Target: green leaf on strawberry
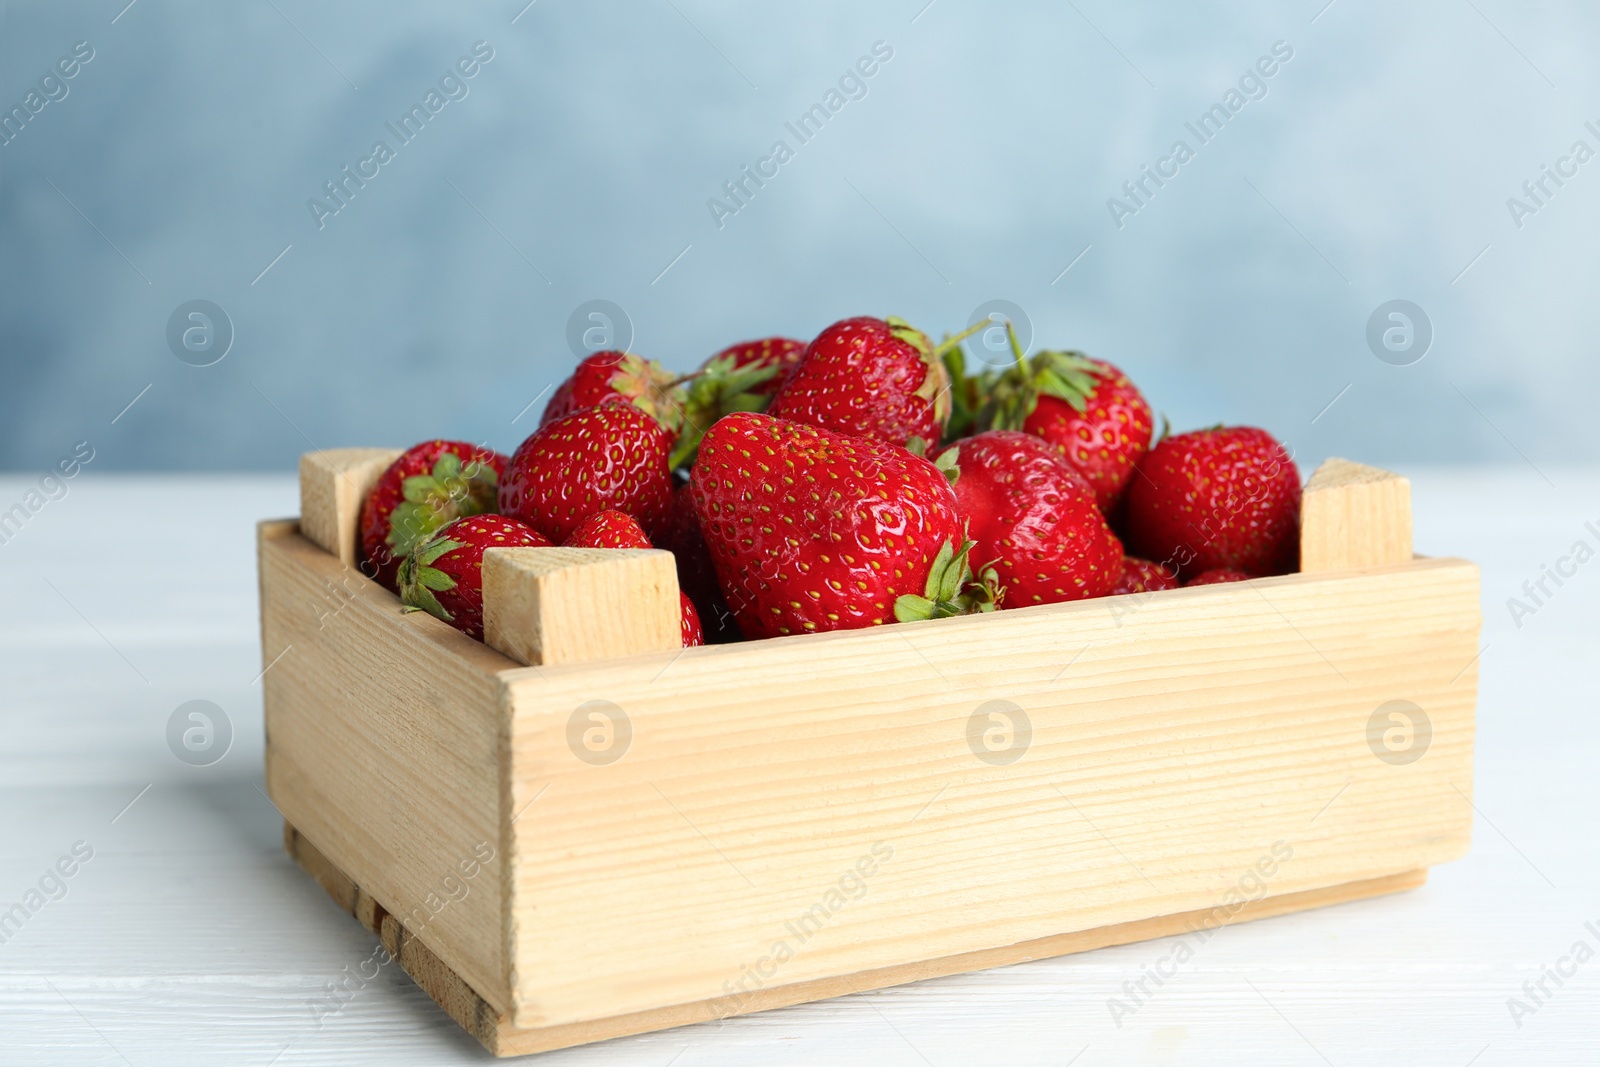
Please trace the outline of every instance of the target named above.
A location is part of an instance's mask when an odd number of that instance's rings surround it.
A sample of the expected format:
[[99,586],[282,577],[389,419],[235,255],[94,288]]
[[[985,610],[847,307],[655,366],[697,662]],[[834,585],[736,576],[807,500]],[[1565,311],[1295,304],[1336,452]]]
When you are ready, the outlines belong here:
[[491,465],[475,458],[463,466],[460,456],[445,451],[436,460],[430,473],[406,477],[401,484],[403,500],[393,510],[386,542],[394,557],[402,557],[444,525],[460,516],[490,512],[495,510],[499,476]]
[[400,573],[401,597],[405,605],[404,612],[424,610],[445,622],[451,622],[453,617],[434,596],[435,591],[449,591],[456,587],[456,581],[447,574],[431,565],[448,552],[463,547],[463,543],[446,537],[437,537],[418,548],[401,564]]
[[973,574],[968,559],[975,542],[965,539],[958,551],[949,540],[942,545],[931,566],[923,595],[905,594],[897,598],[894,607],[895,618],[901,622],[921,621],[994,610],[1003,591],[999,589],[994,571],[987,567],[978,577]]
[[710,360],[689,382],[683,396],[678,439],[669,458],[669,467],[674,470],[690,466],[706,430],[719,419],[734,412],[755,412],[764,410],[770,400],[769,393],[757,389],[776,376],[782,368],[777,363],[740,365],[736,357],[719,355]]

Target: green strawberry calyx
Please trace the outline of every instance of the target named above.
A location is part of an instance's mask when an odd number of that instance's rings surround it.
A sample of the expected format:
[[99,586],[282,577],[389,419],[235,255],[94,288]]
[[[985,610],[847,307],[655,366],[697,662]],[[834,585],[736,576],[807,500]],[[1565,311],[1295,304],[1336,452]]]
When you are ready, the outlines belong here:
[[399,572],[400,596],[406,612],[423,610],[446,622],[452,621],[452,616],[437,599],[434,592],[453,590],[457,583],[447,573],[431,565],[441,557],[454,550],[463,547],[463,543],[447,537],[436,537],[414,549],[402,563]]
[[945,438],[951,440],[971,435],[980,429],[979,420],[987,397],[992,393],[998,374],[993,369],[985,369],[980,374],[967,374],[965,353],[958,340],[947,336],[940,346],[948,375],[951,382],[952,412],[946,424]]
[[657,420],[669,431],[677,432],[683,424],[684,402],[683,384],[687,379],[677,377],[657,360],[648,360],[636,354],[626,353],[618,360],[608,382],[611,389]]
[[1042,350],[1030,358],[1025,355],[1012,325],[1007,321],[1006,331],[1016,361],[1015,365],[999,374],[993,385],[988,420],[989,428],[1019,430],[1035,410],[1040,396],[1049,396],[1065,401],[1080,415],[1087,410],[1088,398],[1098,386],[1104,373],[1103,368],[1082,352],[1073,350]]
[[953,377],[946,363],[946,354],[963,340],[988,324],[986,320],[955,336],[945,338],[936,349],[925,334],[902,318],[890,316],[884,319],[893,337],[913,348],[918,354],[925,366],[924,379],[914,393],[931,404],[938,424],[942,429],[949,422],[952,412]]
[[669,468],[674,470],[691,465],[700,443],[709,427],[720,418],[736,412],[758,412],[764,410],[771,398],[754,391],[756,387],[769,381],[778,374],[780,368],[776,363],[739,366],[733,356],[720,356],[709,361],[703,370],[674,384],[688,383],[683,391],[679,408],[678,439],[669,458]]
[[902,623],[996,610],[1003,594],[994,568],[986,567],[975,576],[967,559],[976,542],[964,540],[958,551],[950,541],[945,542],[936,556],[929,573],[924,595],[904,594],[897,598],[894,609],[895,618]]
[[446,451],[437,458],[430,473],[408,477],[402,481],[402,502],[395,507],[390,517],[390,530],[385,541],[394,557],[404,557],[443,526],[456,519],[493,511],[497,505],[498,478],[493,466],[476,456],[464,464],[458,455]]

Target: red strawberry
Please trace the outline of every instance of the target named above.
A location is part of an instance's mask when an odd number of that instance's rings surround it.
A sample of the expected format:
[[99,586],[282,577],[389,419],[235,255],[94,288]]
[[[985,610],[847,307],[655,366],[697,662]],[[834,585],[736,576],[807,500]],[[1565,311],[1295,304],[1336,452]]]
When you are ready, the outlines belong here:
[[563,547],[584,548],[648,549],[654,547],[644,531],[632,517],[620,511],[607,509],[591,515],[582,521],[563,542]]
[[[607,510],[592,515],[583,521],[564,542],[564,546],[573,548],[646,549],[654,547],[640,526],[629,516],[619,511]],[[681,608],[681,624],[685,647],[705,644],[703,632],[697,610],[687,593],[680,590]]]
[[1174,572],[1164,565],[1130,556],[1123,556],[1121,576],[1109,594],[1115,595],[1179,588],[1179,582]]
[[695,604],[705,608],[706,639],[711,643],[728,643],[742,639],[737,625],[720,588],[715,569],[701,531],[690,486],[686,482],[675,488],[665,531],[658,544],[674,552],[680,586]]
[[574,413],[540,428],[520,445],[507,465],[499,490],[499,511],[521,520],[553,540],[563,542],[584,519],[607,508],[623,511],[635,518],[647,532],[659,529],[666,516],[672,486],[667,461],[672,439],[660,423],[633,405],[611,403]]
[[1121,575],[1122,547],[1097,507],[1092,489],[1052,445],[1033,435],[1016,431],[990,431],[953,443],[937,457],[940,467],[953,465],[959,473],[954,486],[958,509],[975,544],[971,557],[986,569],[992,568],[1004,593],[1002,604],[1008,608],[1097,597],[1109,593]]
[[581,410],[609,403],[630,403],[656,418],[670,430],[675,430],[681,421],[682,399],[675,377],[658,362],[620,351],[603,351],[585,357],[570,376],[556,389],[541,418],[540,427]]
[[732,369],[741,370],[749,368],[763,369],[770,368],[776,373],[749,387],[748,392],[762,396],[770,396],[777,391],[790,370],[797,364],[807,348],[807,342],[781,337],[769,337],[763,339],[741,342],[725,348],[705,364],[702,369],[709,370],[721,360],[729,361]]
[[1193,586],[1229,583],[1250,580],[1252,576],[1241,571],[1225,568],[1214,568],[1202,572],[1182,584],[1186,586]]
[[1074,351],[1043,351],[1025,359],[1012,331],[1011,337],[1018,364],[1000,375],[994,389],[994,404],[990,424],[992,428],[1024,430],[1055,444],[1093,487],[1101,511],[1109,514],[1124,491],[1139,459],[1148,450],[1153,426],[1152,412],[1146,400],[1123,372],[1111,364]]
[[[855,436],[865,436],[903,446],[916,437],[930,448],[939,442],[951,412],[951,380],[942,358],[944,349],[936,350],[928,338],[903,320],[856,317],[834,323],[817,335],[777,391],[766,412],[772,416]],[[958,343],[965,334],[946,343],[947,347]]]
[[1282,573],[1297,567],[1300,479],[1292,459],[1280,443],[1262,429],[1237,427],[1196,431],[1165,438],[1142,460],[1128,493],[1126,517],[1133,549],[1143,557],[1165,560],[1186,575],[1221,567],[1258,575]]
[[363,505],[360,523],[364,571],[385,586],[395,589],[398,568],[411,549],[456,518],[495,511],[498,481],[508,459],[502,454],[461,441],[431,440],[408,448],[380,476]]
[[552,547],[550,540],[522,523],[499,515],[481,515],[459,519],[442,528],[432,539],[417,546],[401,565],[399,575],[401,598],[408,610],[424,610],[480,641],[483,636],[482,562],[486,549],[501,547]]
[[682,599],[681,629],[683,647],[703,646],[706,642],[702,624],[694,604],[687,595],[680,592]]
[[968,606],[960,598],[965,579],[965,549],[953,493],[941,470],[896,446],[751,413],[735,413],[713,425],[704,440],[689,483],[702,531],[724,591],[745,636],[762,637],[873,626],[902,618],[951,614]]

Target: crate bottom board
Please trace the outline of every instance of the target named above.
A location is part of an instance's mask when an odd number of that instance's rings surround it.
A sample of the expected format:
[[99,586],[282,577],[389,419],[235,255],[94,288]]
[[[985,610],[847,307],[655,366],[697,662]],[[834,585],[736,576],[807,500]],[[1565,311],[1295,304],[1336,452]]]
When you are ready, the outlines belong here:
[[[319,883],[339,907],[359,920],[408,974],[446,1013],[496,1056],[525,1055],[840,996],[922,980],[1180,934],[1219,919],[1209,908],[1048,937],[987,950],[753,991],[731,1012],[726,997],[590,1021],[532,1029],[518,1028],[486,1002],[422,942],[410,934],[392,913],[358,886],[290,823],[284,822],[285,847],[290,856]],[[1428,871],[1424,868],[1322,888],[1268,897],[1245,904],[1236,914],[1220,918],[1227,925],[1408,890],[1423,885]]]

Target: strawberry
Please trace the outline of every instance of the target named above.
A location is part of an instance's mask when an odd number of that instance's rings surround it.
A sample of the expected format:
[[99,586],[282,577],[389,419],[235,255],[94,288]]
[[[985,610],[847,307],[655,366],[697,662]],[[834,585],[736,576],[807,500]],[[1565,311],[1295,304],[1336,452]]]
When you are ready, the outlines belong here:
[[681,422],[682,392],[674,375],[656,361],[620,351],[603,351],[585,357],[570,376],[557,388],[541,417],[540,427],[584,409],[610,403],[630,403],[656,418],[668,429],[675,431]]
[[958,510],[974,542],[973,559],[994,572],[1004,593],[1003,606],[1009,608],[1082,599],[1108,594],[1121,576],[1122,547],[1098,509],[1092,488],[1051,444],[1029,433],[1001,430],[981,433],[950,445],[937,456],[940,467],[953,466],[958,473],[954,487]]
[[550,540],[522,523],[499,515],[480,515],[458,519],[438,531],[433,538],[415,547],[399,567],[400,596],[408,611],[424,610],[470,636],[483,640],[482,562],[486,549],[501,547],[552,547]]
[[1008,324],[1016,365],[1000,374],[993,388],[993,402],[988,421],[991,428],[1017,430],[1035,434],[1057,446],[1094,489],[1101,512],[1110,514],[1124,491],[1138,461],[1148,451],[1153,425],[1152,412],[1144,397],[1121,370],[1111,364],[1074,351],[1042,351],[1027,359]]
[[631,514],[647,532],[659,529],[667,513],[672,485],[667,463],[672,438],[659,422],[632,404],[608,403],[566,416],[540,428],[522,442],[506,466],[499,490],[499,510],[530,525],[555,542],[564,541],[584,519],[608,508]]
[[[646,549],[654,547],[638,523],[625,513],[607,509],[590,516],[577,526],[564,543],[564,547],[622,549]],[[680,590],[681,622],[684,647],[703,645],[705,641],[698,613],[688,594]]]
[[747,390],[759,396],[770,396],[776,392],[789,372],[797,364],[807,348],[807,342],[781,337],[769,337],[763,339],[741,342],[725,348],[705,364],[702,369],[709,370],[720,361],[727,361],[734,370],[759,369],[771,369],[774,373]]
[[1123,556],[1121,575],[1109,595],[1116,595],[1179,588],[1179,582],[1175,573],[1164,565],[1135,557]]
[[705,436],[689,483],[701,528],[723,590],[745,636],[762,637],[864,627],[984,606],[977,597],[967,600],[966,549],[952,489],[935,465],[894,445],[751,413],[734,413],[716,423]]
[[1299,475],[1287,450],[1266,431],[1249,427],[1217,428],[1166,437],[1145,456],[1129,489],[1126,518],[1133,548],[1139,556],[1167,561],[1185,575],[1225,567],[1254,575],[1284,573],[1298,566]]
[[[779,418],[856,436],[866,436],[905,447],[914,437],[931,447],[940,441],[951,412],[951,380],[943,360],[944,348],[936,349],[924,334],[899,318],[856,317],[833,323],[813,340],[775,394],[766,413]],[[945,343],[951,347],[974,331],[969,331]]]
[[654,547],[644,531],[632,517],[620,511],[607,509],[591,515],[582,521],[562,543],[563,547],[582,548],[646,549]]
[[1250,580],[1252,576],[1241,571],[1227,568],[1214,568],[1202,572],[1184,582],[1184,586],[1194,586],[1227,583]]
[[680,591],[682,602],[681,625],[682,641],[683,647],[694,647],[706,644],[704,632],[698,612],[692,600],[685,594]]
[[666,527],[658,544],[674,552],[680,586],[695,604],[704,607],[705,639],[711,643],[726,643],[741,640],[739,630],[721,590],[711,558],[703,536],[688,483],[684,482],[674,490]]
[[432,440],[407,448],[380,476],[363,504],[360,522],[363,570],[383,585],[395,589],[399,566],[410,550],[455,518],[495,511],[498,480],[508,460],[503,454],[461,441]]

